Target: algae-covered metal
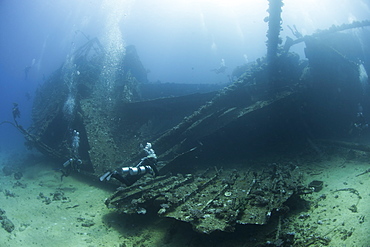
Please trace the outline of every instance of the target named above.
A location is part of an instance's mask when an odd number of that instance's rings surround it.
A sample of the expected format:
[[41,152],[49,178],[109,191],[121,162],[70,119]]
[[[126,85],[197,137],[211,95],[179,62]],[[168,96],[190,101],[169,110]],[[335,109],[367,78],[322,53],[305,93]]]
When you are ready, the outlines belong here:
[[196,231],[204,233],[210,233],[217,230],[222,231],[233,231],[236,224],[255,224],[260,225],[265,224],[273,213],[281,213],[285,211],[284,204],[290,197],[312,192],[302,186],[302,175],[297,167],[292,164],[280,165],[274,163],[262,168],[249,165],[249,168],[221,170],[214,167],[191,174],[179,174],[175,176],[164,176],[153,179],[143,180],[139,183],[129,188],[121,188],[109,198],[105,202],[108,207],[114,207],[120,212],[130,214],[144,214],[149,211],[154,212],[161,216],[172,218],[192,224]]

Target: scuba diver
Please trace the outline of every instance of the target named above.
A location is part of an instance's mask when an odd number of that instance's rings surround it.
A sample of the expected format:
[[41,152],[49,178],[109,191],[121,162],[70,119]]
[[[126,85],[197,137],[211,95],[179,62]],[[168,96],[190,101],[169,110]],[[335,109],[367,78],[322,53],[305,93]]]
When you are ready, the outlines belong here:
[[13,103],[13,106],[12,113],[14,121],[16,122],[16,119],[19,118],[20,118],[20,111],[18,105],[18,103]]
[[22,126],[18,124],[17,119],[18,118],[20,118],[21,114],[19,108],[18,103],[13,103],[13,107],[12,112],[13,118],[15,125],[15,127],[19,129],[22,133],[26,133],[26,132]]
[[159,176],[159,172],[157,168],[157,156],[152,148],[152,144],[148,142],[143,149],[146,152],[147,156],[141,159],[141,160],[136,166],[132,167],[125,167],[119,168],[113,171],[109,171],[100,177],[100,182],[105,180],[109,181],[111,177],[116,179],[127,186],[131,186],[133,184],[139,179],[146,174],[151,174],[155,176]]
[[82,165],[82,161],[79,157],[78,151],[80,139],[78,130],[77,132],[75,129],[72,134],[71,154],[71,158],[67,160],[67,161],[63,163],[63,168],[60,169],[61,173],[62,171],[61,180],[65,177],[69,176],[71,172],[75,170],[79,172],[80,172],[80,166]]
[[209,70],[216,73],[217,74],[224,73],[226,71],[227,67],[225,66],[220,66],[220,67],[215,69]]
[[59,170],[62,172],[61,179],[62,180],[64,176],[65,177],[69,176],[72,171],[75,170],[79,172],[80,172],[80,167],[82,164],[82,160],[78,158],[73,157],[69,159],[64,163],[63,164],[63,168]]
[[356,115],[356,119],[354,123],[353,122],[353,127],[351,128],[350,133],[351,135],[355,130],[358,136],[362,134],[363,131],[369,127],[369,125],[366,120],[363,114],[363,109],[361,104],[359,102],[358,106],[358,110]]
[[221,59],[220,67],[219,67],[215,69],[209,70],[216,73],[217,74],[223,73],[225,72],[227,68],[225,64],[225,60],[223,59]]

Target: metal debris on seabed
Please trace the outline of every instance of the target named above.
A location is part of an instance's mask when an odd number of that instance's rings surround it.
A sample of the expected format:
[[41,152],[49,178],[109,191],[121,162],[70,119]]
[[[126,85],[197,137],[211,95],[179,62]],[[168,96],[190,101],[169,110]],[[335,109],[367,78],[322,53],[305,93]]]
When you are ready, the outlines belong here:
[[160,216],[167,217],[190,223],[197,232],[210,233],[217,230],[229,232],[233,232],[236,224],[249,224],[262,225],[267,223],[272,213],[283,207],[283,203],[293,196],[313,192],[302,186],[302,176],[298,169],[289,164],[285,165],[272,164],[259,171],[223,170],[208,169],[193,175],[192,174],[171,176],[163,176],[150,180],[145,180],[131,187],[122,188],[105,201],[107,207],[117,209],[120,213],[135,214],[153,210]]

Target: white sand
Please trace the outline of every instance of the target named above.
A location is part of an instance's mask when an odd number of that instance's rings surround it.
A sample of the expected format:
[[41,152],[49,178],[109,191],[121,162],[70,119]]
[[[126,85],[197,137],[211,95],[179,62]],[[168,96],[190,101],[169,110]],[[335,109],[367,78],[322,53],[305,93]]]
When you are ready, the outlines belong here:
[[[318,201],[317,207],[311,206],[310,210],[302,213],[310,213],[309,219],[295,219],[301,225],[305,225],[309,224],[311,228],[316,228],[316,232],[325,235],[331,239],[330,246],[370,246],[370,173],[355,177],[360,173],[370,168],[370,158],[363,157],[359,160],[349,161],[337,156],[333,156],[328,160],[324,160],[315,164],[306,164],[303,169],[306,173],[306,182],[308,183],[314,180],[324,181],[324,188],[319,192],[305,197],[311,201]],[[354,189],[358,191],[359,196],[349,191],[335,191],[344,189]],[[353,205],[357,205],[357,212],[352,212],[349,208]],[[326,199],[320,200],[320,196],[326,194]],[[360,223],[363,216],[365,221]],[[350,231],[354,232],[348,237]],[[312,174],[322,173],[317,175]]]
[[[205,237],[192,231],[186,223],[178,223],[174,220],[149,216],[135,216],[119,215],[104,205],[104,199],[111,195],[114,189],[106,187],[102,184],[77,175],[65,177],[61,183],[60,177],[61,173],[52,169],[53,165],[41,162],[22,169],[23,175],[19,182],[28,186],[24,188],[12,186],[17,182],[12,176],[4,176],[2,166],[8,163],[4,157],[0,162],[0,208],[6,211],[6,216],[15,224],[15,230],[9,233],[0,227],[0,246],[25,246],[29,247],[36,246],[132,246],[229,246],[225,243],[209,240],[209,236]],[[315,180],[323,180],[325,185],[322,191],[303,197],[307,200],[317,203],[308,210],[289,214],[290,225],[286,228],[296,233],[297,239],[302,235],[302,231],[312,231],[331,240],[329,246],[370,246],[370,173],[356,177],[356,175],[370,168],[369,160],[365,157],[354,161],[347,161],[334,155],[330,157],[316,162],[301,160],[299,166],[305,176],[306,183]],[[67,200],[52,201],[47,205],[39,196],[40,192],[51,198],[50,194],[59,191],[63,191]],[[226,233],[229,238],[235,240],[234,246],[243,246],[243,230],[236,233]],[[348,191],[333,191],[347,188],[355,188],[359,193],[361,199],[355,194]],[[5,189],[13,192],[17,197],[5,197]],[[357,212],[353,212],[348,208],[357,203]],[[93,222],[92,226],[86,227],[81,224]],[[301,214],[311,215],[304,219],[300,219]],[[320,246],[319,241],[310,246]],[[319,199],[324,193],[326,198]],[[171,233],[169,229],[178,229]],[[360,222],[363,216],[365,221]]]

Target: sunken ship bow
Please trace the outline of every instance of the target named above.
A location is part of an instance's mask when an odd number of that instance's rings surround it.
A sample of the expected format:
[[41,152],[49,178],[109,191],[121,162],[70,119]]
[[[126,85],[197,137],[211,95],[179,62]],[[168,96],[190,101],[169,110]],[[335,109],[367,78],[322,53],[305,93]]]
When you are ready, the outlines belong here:
[[[79,138],[78,156],[83,161],[79,171],[97,179],[108,170],[137,164],[141,160],[140,144],[150,141],[158,156],[160,177],[143,177],[130,187],[121,188],[105,201],[107,205],[123,213],[145,213],[150,211],[162,216],[188,222],[199,232],[208,233],[215,231],[233,231],[237,224],[265,225],[271,216],[285,211],[288,200],[313,191],[303,185],[303,178],[296,164],[279,160],[258,166],[248,163],[251,159],[273,153],[290,152],[297,146],[312,146],[312,139],[326,139],[347,138],[353,117],[359,104],[358,100],[365,93],[359,77],[359,60],[364,61],[364,67],[369,71],[369,56],[364,58],[361,52],[348,52],[343,36],[349,41],[353,39],[352,35],[341,31],[362,26],[369,26],[369,21],[336,27],[308,36],[301,37],[282,46],[270,32],[269,55],[245,66],[242,74],[233,84],[221,89],[213,85],[152,84],[147,82],[146,72],[139,59],[133,46],[126,48],[126,52],[115,64],[105,65],[107,53],[97,39],[91,40],[72,55],[38,90],[35,98],[33,112],[33,123],[26,136],[29,145],[62,162],[73,156],[72,135],[74,129],[80,133]],[[304,41],[307,60],[302,60],[294,53],[289,52],[290,46]],[[365,47],[369,55],[369,47]]]

